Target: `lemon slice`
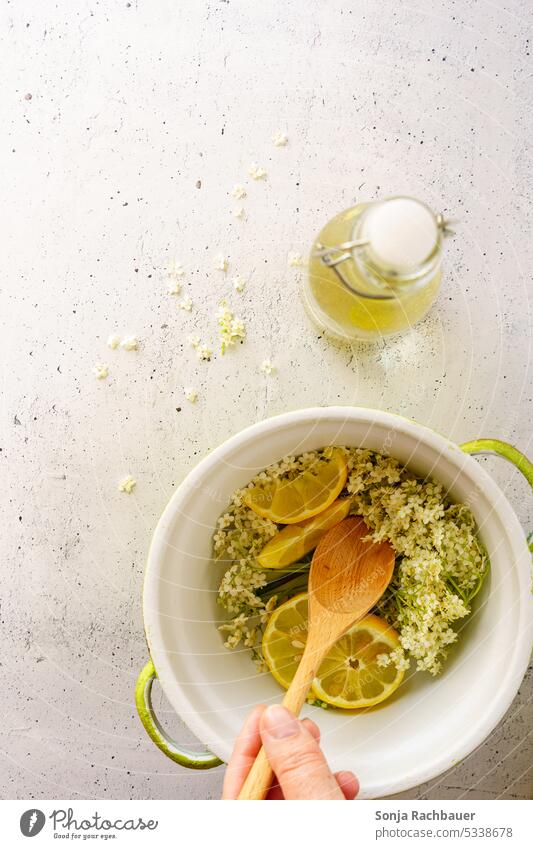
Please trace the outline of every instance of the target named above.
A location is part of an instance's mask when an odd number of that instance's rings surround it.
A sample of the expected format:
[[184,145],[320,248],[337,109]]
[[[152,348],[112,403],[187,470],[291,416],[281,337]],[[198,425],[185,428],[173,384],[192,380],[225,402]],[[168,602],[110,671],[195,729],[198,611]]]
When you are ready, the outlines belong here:
[[[312,686],[312,691],[317,698],[335,707],[346,709],[369,707],[385,700],[399,687],[404,674],[391,663],[387,666],[378,666],[377,655],[388,654],[399,645],[399,637],[396,631],[384,621],[375,615],[368,615],[349,630],[329,651],[322,663]],[[307,638],[308,594],[304,593],[289,600],[274,611],[264,632],[262,648],[264,658],[273,676],[285,689],[289,687],[304,651]]]
[[313,684],[313,690],[317,698],[337,707],[347,709],[363,708],[378,704],[391,696],[401,683],[404,676],[403,670],[398,670],[392,661],[388,666],[378,666],[377,659],[379,655],[389,654],[400,645],[398,633],[383,620],[374,615],[368,615],[335,643],[322,663]]
[[338,499],[329,507],[315,516],[297,524],[292,524],[286,527],[272,538],[265,546],[257,557],[258,562],[263,569],[279,569],[294,563],[316,547],[325,532],[341,521],[348,515],[351,504],[351,498]]
[[273,676],[280,685],[287,690],[293,678],[304,651],[308,632],[308,593],[302,593],[285,602],[274,610],[265,629],[262,642],[262,648],[263,656]]
[[296,477],[290,480],[275,479],[246,490],[244,497],[245,504],[259,515],[280,524],[294,524],[312,517],[328,508],[338,496],[346,483],[348,471],[344,453],[339,449],[330,449],[326,457],[318,459],[307,469]]

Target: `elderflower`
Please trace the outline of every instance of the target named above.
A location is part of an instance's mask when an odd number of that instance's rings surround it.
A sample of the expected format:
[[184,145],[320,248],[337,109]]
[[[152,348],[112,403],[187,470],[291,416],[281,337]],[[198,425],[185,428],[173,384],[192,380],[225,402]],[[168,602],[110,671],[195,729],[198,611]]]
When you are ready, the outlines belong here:
[[197,401],[198,397],[198,392],[193,388],[185,388],[184,390],[186,399],[190,402],[194,404]]
[[170,279],[174,280],[177,278],[184,276],[185,272],[181,263],[174,260],[168,264],[167,269],[167,275]]
[[255,180],[261,180],[266,178],[267,174],[266,170],[264,168],[260,167],[254,162],[250,167],[248,172],[251,178]]
[[276,369],[275,365],[268,359],[264,359],[261,365],[261,371],[267,375],[271,375]]
[[286,146],[288,142],[288,136],[284,133],[278,132],[273,136],[273,141],[274,145],[278,147],[282,146]]
[[126,351],[134,351],[138,350],[138,346],[139,342],[136,336],[131,335],[124,337],[120,344],[122,348]]
[[137,483],[133,476],[129,475],[123,479],[119,484],[119,491],[127,494],[131,494]]
[[222,302],[218,312],[218,324],[220,329],[221,349],[223,355],[228,347],[233,347],[237,341],[244,339],[246,334],[244,324],[241,319],[237,318],[234,314],[227,306],[225,302]]
[[203,361],[210,361],[213,351],[210,347],[205,345],[201,345],[197,350],[197,354],[199,359]]
[[108,337],[107,341],[107,345],[110,349],[114,350],[118,348],[120,344],[120,337],[116,334],[112,334]]
[[246,279],[240,275],[238,275],[233,278],[233,287],[238,293],[242,293],[246,285]]
[[287,257],[288,267],[303,267],[307,264],[301,253],[297,252],[289,252]]
[[242,199],[246,197],[247,193],[245,189],[242,185],[236,185],[232,191],[232,194],[234,198],[238,199]]
[[181,301],[177,303],[177,308],[183,311],[191,312],[193,307],[193,303],[190,297],[187,296]]
[[213,263],[215,269],[225,272],[227,271],[229,263],[227,258],[222,254],[217,254],[214,258]]
[[213,353],[212,349],[208,346],[200,342],[200,338],[196,335],[191,335],[188,340],[192,348],[196,350],[197,355],[200,360],[206,361],[210,361],[211,357]]
[[109,374],[109,368],[107,364],[98,363],[93,367],[93,372],[98,380],[103,380],[107,378]]
[[169,285],[168,289],[168,293],[171,295],[175,295],[176,296],[180,294],[181,294],[182,288],[182,283],[177,280],[173,280],[173,282]]
[[244,207],[240,206],[242,207],[238,207],[233,210],[233,216],[238,219],[242,219],[241,220],[245,218],[245,211]]

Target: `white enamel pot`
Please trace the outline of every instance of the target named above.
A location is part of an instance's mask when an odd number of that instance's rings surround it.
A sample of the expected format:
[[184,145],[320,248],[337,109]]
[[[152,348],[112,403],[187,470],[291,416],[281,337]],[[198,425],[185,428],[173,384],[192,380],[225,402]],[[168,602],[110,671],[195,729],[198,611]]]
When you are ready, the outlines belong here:
[[[533,465],[513,447],[495,440],[477,440],[460,447],[422,425],[385,412],[353,407],[328,407],[295,411],[260,422],[235,435],[201,461],[178,487],[158,523],[149,554],[144,589],[144,621],[151,660],[141,672],[136,689],[136,705],[147,732],[163,752],[183,766],[206,769],[227,760],[243,720],[254,704],[280,702],[283,692],[269,674],[258,674],[246,650],[227,651],[217,627],[224,613],[215,600],[222,569],[212,561],[212,532],[233,491],[247,483],[256,473],[285,456],[334,444],[366,448],[391,455],[420,475],[430,475],[447,486],[452,499],[467,504],[473,510],[492,568],[468,621],[461,623],[461,633],[442,674],[436,679],[425,673],[414,674],[392,699],[371,711],[350,713],[306,707],[303,712],[320,723],[323,747],[333,769],[351,769],[360,777],[362,797],[380,797],[404,791],[439,775],[472,752],[491,732],[512,703],[527,667],[533,643],[533,597],[531,593],[531,555],[521,525],[501,489],[469,454],[493,451],[514,462],[533,487]],[[156,674],[170,703],[209,751],[187,752],[167,736],[154,714],[149,693]]]

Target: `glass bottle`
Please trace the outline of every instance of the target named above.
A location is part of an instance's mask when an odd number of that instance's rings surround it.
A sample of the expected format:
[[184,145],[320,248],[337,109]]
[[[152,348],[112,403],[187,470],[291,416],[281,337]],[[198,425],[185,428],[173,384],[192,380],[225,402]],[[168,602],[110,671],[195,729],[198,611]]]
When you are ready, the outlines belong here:
[[337,215],[326,224],[313,244],[309,261],[309,270],[303,293],[304,302],[311,317],[319,327],[341,340],[372,340],[404,331],[424,317],[437,297],[441,279],[442,238],[445,228],[445,220],[420,201],[406,197],[393,197],[384,200],[359,204]]

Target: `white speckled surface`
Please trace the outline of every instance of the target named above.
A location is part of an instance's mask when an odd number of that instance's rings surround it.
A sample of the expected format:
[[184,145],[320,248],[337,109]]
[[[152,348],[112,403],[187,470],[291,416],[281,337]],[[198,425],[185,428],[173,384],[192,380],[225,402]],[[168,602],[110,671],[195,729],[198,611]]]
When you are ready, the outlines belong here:
[[[3,394],[0,445],[2,488],[2,796],[7,797],[190,798],[218,796],[222,774],[186,772],[162,757],[136,719],[132,698],[134,680],[146,657],[140,606],[143,566],[152,529],[176,484],[206,451],[251,421],[294,407],[335,402],[376,406],[411,416],[459,441],[485,435],[499,436],[527,451],[531,433],[531,220],[532,187],[527,149],[532,130],[530,31],[532,12],[525,0],[397,3],[392,0],[307,0],[254,4],[241,0],[132,1],[74,0],[20,5],[6,0],[1,13],[2,63],[3,278],[0,305]],[[287,269],[288,251],[306,252],[315,232],[334,213],[358,200],[405,192],[458,219],[456,238],[447,243],[445,283],[436,306],[424,324],[395,341],[339,351],[310,327],[297,297],[299,269]],[[481,749],[439,780],[405,795],[438,798],[532,797],[533,677],[530,672],[505,720]],[[191,331],[215,341],[217,303],[224,295],[246,321],[249,338],[241,348],[202,364],[185,341]],[[489,467],[514,503],[525,528],[531,529],[531,496],[514,470],[494,460]],[[166,260],[185,264],[184,292],[195,302],[192,313],[178,311],[161,272]],[[246,221],[234,219],[231,190],[237,182],[247,182]],[[107,336],[139,334],[139,352],[109,351]],[[251,182],[246,173],[253,160],[268,170],[268,181]],[[118,493],[118,481],[131,472],[138,482],[133,496]],[[213,270],[213,256],[222,250],[230,259],[229,275]],[[191,737],[169,713],[163,720],[183,743]],[[240,272],[250,281],[242,296],[232,290],[230,277]],[[91,371],[96,361],[110,364],[109,380],[97,381]],[[275,147],[270,139],[279,130],[289,133],[288,147]],[[279,370],[268,378],[258,368],[269,357]],[[199,389],[196,406],[184,400],[183,386]]]

